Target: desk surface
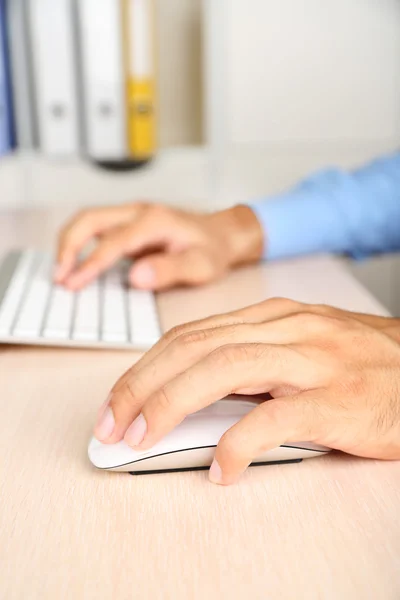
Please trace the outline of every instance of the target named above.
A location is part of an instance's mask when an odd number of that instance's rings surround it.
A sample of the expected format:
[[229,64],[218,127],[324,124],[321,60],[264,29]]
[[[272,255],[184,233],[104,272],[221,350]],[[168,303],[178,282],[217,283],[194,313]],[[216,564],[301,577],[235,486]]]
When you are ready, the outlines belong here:
[[[1,392],[0,399],[0,600],[135,599],[139,600],[248,598],[253,599],[397,600],[400,596],[400,463],[385,463],[335,455],[291,465],[251,469],[235,487],[223,488],[209,484],[205,472],[134,477],[126,474],[97,472],[88,463],[86,451],[95,413],[114,380],[138,357],[132,353],[2,347],[0,351]],[[352,280],[339,262],[322,257],[247,269],[233,274],[223,282],[198,291],[175,291],[158,298],[163,323],[166,328],[180,321],[254,302],[269,296],[280,295],[372,312],[384,312],[381,306]],[[25,244],[49,242],[57,218],[35,214],[15,216],[10,214],[0,217],[1,252],[18,241]]]

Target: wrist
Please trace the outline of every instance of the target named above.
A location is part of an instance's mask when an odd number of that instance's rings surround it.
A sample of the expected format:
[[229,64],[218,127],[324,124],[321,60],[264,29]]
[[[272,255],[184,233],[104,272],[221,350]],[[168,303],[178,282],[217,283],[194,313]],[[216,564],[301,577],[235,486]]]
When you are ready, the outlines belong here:
[[262,256],[264,244],[264,233],[260,223],[251,208],[245,205],[238,205],[231,208],[217,212],[210,216],[213,225],[223,244],[228,257],[229,266],[232,267],[258,262]]

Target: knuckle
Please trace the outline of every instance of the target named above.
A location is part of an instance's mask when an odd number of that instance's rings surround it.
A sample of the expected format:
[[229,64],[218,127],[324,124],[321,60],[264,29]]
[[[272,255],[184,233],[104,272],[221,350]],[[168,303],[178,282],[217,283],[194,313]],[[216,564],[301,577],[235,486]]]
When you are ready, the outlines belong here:
[[132,387],[132,381],[128,381],[119,388],[112,396],[110,404],[115,411],[115,409],[119,412],[129,412],[132,408],[138,401],[138,397],[136,393]]
[[234,427],[224,433],[220,439],[218,444],[219,452],[230,459],[234,459],[240,456],[240,446],[241,448],[239,437]]
[[216,367],[224,368],[229,367],[236,364],[246,362],[252,358],[250,350],[249,345],[241,344],[233,344],[219,347],[210,354],[211,358]]
[[171,409],[173,405],[173,403],[171,395],[167,385],[162,386],[157,394],[157,395],[156,399],[158,408],[165,412],[170,412]]
[[271,305],[276,305],[276,307],[281,309],[284,310],[295,310],[296,308],[300,309],[303,305],[301,303],[291,299],[284,297],[273,297],[273,298],[266,300],[266,305],[270,304]]
[[147,209],[151,206],[151,203],[149,201],[145,200],[137,200],[130,204],[130,208],[134,210],[134,211],[138,210],[142,210]]
[[287,408],[287,401],[279,399],[268,400],[259,405],[257,412],[258,412],[260,421],[267,419],[267,420],[276,424],[281,420]]
[[185,349],[189,349],[195,345],[201,344],[208,341],[212,336],[212,332],[209,330],[200,329],[196,330],[187,331],[181,334],[176,340],[179,346]]
[[317,313],[321,315],[331,315],[333,314],[335,309],[333,309],[329,306],[324,304],[314,304],[313,306],[312,304],[312,309]]
[[158,203],[154,203],[152,204],[148,204],[146,208],[147,208],[147,214],[152,218],[158,217],[159,218],[163,218],[167,215],[171,213],[171,209],[165,205]]
[[267,401],[260,405],[257,410],[259,417],[261,423],[268,423],[271,431],[281,432],[285,432],[289,433],[293,425],[293,408],[299,399],[299,395],[292,395],[290,401],[283,398],[275,398]]
[[166,333],[165,333],[163,337],[164,341],[168,344],[174,341],[181,336],[187,331],[186,327],[183,325],[179,325],[172,328]]
[[142,392],[140,378],[136,376],[136,377],[129,379],[126,383],[124,387],[126,387],[128,392],[129,393],[124,395],[129,397],[129,403],[135,402],[134,403],[138,402],[142,399]]
[[295,325],[301,326],[312,331],[323,331],[329,328],[332,324],[330,319],[320,314],[314,313],[310,311],[301,311],[294,314],[290,317],[293,321]]

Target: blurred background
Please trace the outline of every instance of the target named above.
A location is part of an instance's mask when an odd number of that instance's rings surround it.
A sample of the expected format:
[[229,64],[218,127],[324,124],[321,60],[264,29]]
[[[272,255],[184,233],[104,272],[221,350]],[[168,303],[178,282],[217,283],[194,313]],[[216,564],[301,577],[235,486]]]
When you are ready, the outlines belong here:
[[[40,207],[75,209],[86,205],[118,203],[140,198],[156,200],[192,209],[212,210],[241,201],[278,193],[313,171],[328,166],[354,167],[400,146],[400,3],[396,0],[185,0],[1,0],[3,62],[0,71],[0,90],[3,101],[0,152],[0,209],[25,210]],[[394,282],[397,277],[397,261],[390,257],[350,265],[356,273],[388,307],[400,300]]]

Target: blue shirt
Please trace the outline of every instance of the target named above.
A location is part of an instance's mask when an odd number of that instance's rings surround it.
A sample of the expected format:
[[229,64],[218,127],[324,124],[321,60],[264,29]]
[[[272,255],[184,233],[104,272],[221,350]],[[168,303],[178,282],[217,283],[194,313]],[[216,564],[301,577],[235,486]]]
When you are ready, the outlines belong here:
[[376,253],[383,253],[400,250],[400,153],[374,161],[365,167],[348,173],[334,169],[323,171],[307,179],[288,192],[271,198],[250,204],[263,228],[265,237],[264,258],[274,259],[313,253],[346,253],[356,258],[364,257]]

